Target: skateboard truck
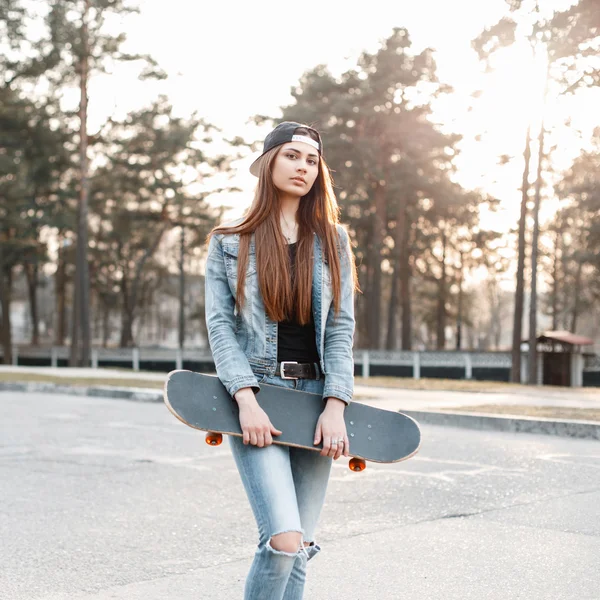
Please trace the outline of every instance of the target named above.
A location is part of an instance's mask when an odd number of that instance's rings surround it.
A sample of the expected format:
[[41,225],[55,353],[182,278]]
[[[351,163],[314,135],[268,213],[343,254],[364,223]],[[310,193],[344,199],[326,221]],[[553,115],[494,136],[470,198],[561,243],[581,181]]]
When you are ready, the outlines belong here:
[[[363,471],[366,467],[366,461],[361,458],[352,457],[349,462],[349,469],[355,472],[359,472]],[[223,440],[223,435],[219,433],[211,432],[207,432],[205,437],[205,441],[208,445],[215,446],[220,445]]]
[[211,432],[207,432],[205,438],[205,440],[207,444],[212,446],[216,446],[221,444],[223,440],[223,435],[219,433]]
[[363,471],[366,467],[366,461],[363,459],[355,457],[351,458],[349,462],[349,466],[350,470],[357,472]]

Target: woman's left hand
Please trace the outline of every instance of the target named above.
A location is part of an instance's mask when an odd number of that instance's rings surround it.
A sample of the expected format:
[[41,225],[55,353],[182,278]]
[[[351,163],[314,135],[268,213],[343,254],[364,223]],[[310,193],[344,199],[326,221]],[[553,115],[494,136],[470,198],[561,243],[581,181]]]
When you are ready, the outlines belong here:
[[318,420],[315,433],[314,444],[316,445],[323,441],[323,448],[320,454],[323,456],[329,456],[336,460],[342,455],[349,456],[349,444],[344,417],[345,402],[334,398],[329,398],[325,407]]

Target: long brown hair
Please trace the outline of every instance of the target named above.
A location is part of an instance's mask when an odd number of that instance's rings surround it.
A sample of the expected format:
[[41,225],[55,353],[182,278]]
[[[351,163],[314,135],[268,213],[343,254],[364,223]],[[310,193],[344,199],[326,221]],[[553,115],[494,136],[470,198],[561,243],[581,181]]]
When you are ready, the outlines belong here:
[[[283,146],[279,145],[264,154],[260,164],[259,180],[253,201],[242,222],[234,226],[217,226],[208,234],[240,234],[238,261],[236,308],[241,311],[245,300],[244,291],[251,237],[254,233],[259,287],[267,314],[272,320],[277,321],[294,318],[301,324],[307,324],[310,320],[313,264],[313,237],[315,232],[319,237],[323,248],[323,253],[330,269],[335,313],[339,312],[341,300],[341,278],[340,259],[337,249],[339,242],[337,228],[339,221],[339,209],[333,189],[333,181],[330,170],[323,158],[319,155],[319,172],[311,190],[300,201],[297,216],[299,229],[295,268],[294,287],[291,283],[288,246],[281,230],[279,218],[281,207],[278,191],[272,180],[272,164]],[[310,128],[298,127],[294,133],[309,136],[318,141],[316,133]],[[353,255],[350,251],[351,271],[355,287],[356,277]]]

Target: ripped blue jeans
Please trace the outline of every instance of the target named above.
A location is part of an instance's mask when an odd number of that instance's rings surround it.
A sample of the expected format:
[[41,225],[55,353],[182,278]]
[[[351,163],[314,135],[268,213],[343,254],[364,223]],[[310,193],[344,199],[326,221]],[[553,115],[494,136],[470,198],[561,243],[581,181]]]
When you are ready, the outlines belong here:
[[[321,550],[314,540],[314,533],[324,501],[332,462],[331,458],[322,456],[317,452],[275,444],[262,448],[243,444],[241,437],[229,436],[232,452],[258,526],[259,541],[252,565],[246,580],[244,600],[301,600],[303,596],[307,562]],[[294,380],[266,376],[259,382],[321,394],[324,386],[323,380],[298,379]],[[300,532],[304,541],[296,553],[289,553],[271,548],[271,537],[285,532]]]

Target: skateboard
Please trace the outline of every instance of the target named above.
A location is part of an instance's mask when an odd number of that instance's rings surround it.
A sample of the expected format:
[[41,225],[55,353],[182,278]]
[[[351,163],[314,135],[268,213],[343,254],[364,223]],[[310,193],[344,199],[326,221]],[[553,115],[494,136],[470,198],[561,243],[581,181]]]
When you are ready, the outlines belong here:
[[[173,415],[188,426],[207,432],[206,442],[211,445],[220,445],[223,434],[242,437],[237,404],[217,377],[184,370],[176,370],[169,373],[164,386],[164,402]],[[344,414],[349,442],[350,470],[361,471],[366,467],[365,461],[389,463],[405,460],[417,453],[420,443],[420,430],[416,421],[410,417],[401,413],[376,408],[353,401],[345,410]],[[322,395],[262,383],[260,391],[256,396],[257,401],[269,417],[272,423],[283,434],[273,437],[274,443],[320,451],[323,445],[313,445],[314,434],[318,418],[324,407]]]

